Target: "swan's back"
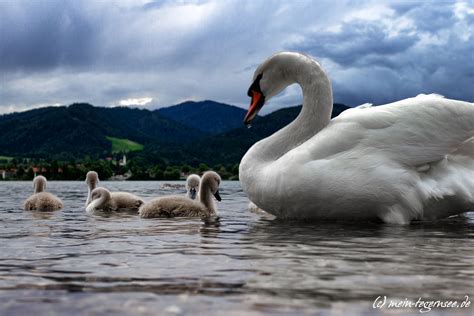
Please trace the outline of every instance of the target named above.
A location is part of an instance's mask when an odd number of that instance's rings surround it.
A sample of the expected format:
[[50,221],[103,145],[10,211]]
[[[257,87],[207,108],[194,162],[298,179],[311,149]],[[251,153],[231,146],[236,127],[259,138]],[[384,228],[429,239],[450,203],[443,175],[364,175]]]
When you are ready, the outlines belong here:
[[385,105],[360,109],[354,108],[343,112],[318,133],[304,143],[288,152],[278,160],[283,165],[287,164],[294,165],[294,161],[304,162],[332,159],[339,157],[350,157],[354,160],[371,155],[380,154],[380,158],[388,158],[393,162],[414,167],[438,161],[459,150],[470,152],[471,158],[474,154],[469,144],[474,136],[474,104],[460,101],[446,99],[439,96],[428,95],[404,100]]
[[167,196],[154,199],[146,203],[140,207],[139,214],[140,216],[145,218],[160,217],[205,217],[213,215],[213,211],[209,210],[201,203],[195,200],[192,200],[186,197],[175,195],[177,196]]
[[54,211],[63,208],[63,204],[61,200],[52,194],[48,192],[39,192],[41,193],[36,193],[31,196],[25,201],[24,206],[24,210],[50,211]]
[[135,195],[127,192],[111,192],[110,194],[111,196],[111,200],[114,206],[117,210],[138,210],[141,205],[144,204],[144,201]]
[[[474,104],[461,101],[446,99],[438,95],[421,95],[416,97],[403,100],[385,105],[361,109],[351,109],[344,112],[330,122],[329,126],[315,136],[315,140],[321,138],[328,146],[327,138],[337,139],[352,138],[352,147],[369,148],[389,153],[392,158],[401,163],[416,166],[440,160],[464,146],[465,142],[474,136]],[[347,133],[341,135],[347,127]]]

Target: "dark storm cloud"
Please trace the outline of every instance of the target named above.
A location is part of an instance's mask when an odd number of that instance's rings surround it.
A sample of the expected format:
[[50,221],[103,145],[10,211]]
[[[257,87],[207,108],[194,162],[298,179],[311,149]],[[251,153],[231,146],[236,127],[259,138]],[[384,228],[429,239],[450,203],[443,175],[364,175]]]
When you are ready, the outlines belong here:
[[[119,104],[124,100],[153,100],[144,106],[153,107],[173,104],[189,99],[210,99],[245,106],[248,101],[246,94],[254,69],[272,53],[290,49],[313,55],[320,60],[330,76],[334,87],[335,101],[353,105],[366,102],[384,103],[422,93],[436,92],[451,97],[473,101],[473,66],[474,6],[470,1],[434,3],[419,1],[293,1],[157,1],[139,0],[97,1],[93,0],[71,1],[44,0],[40,1],[8,1],[0,1],[0,113],[50,104],[84,101],[106,106]],[[301,90],[294,85],[264,107],[265,112],[301,102]]]
[[402,15],[405,14],[411,10],[419,7],[420,6],[420,2],[414,1],[401,1],[399,2],[395,2],[391,4],[391,8],[395,10],[395,11],[398,15]]
[[356,19],[344,22],[337,31],[316,32],[307,34],[301,42],[293,45],[292,49],[307,51],[314,55],[335,63],[331,73],[334,84],[335,100],[354,105],[366,102],[381,104],[416,95],[420,93],[439,93],[448,97],[472,101],[474,100],[474,89],[472,89],[474,68],[474,28],[471,18],[474,12],[467,13],[453,3],[423,4],[404,3],[394,5],[394,13],[368,20]]
[[82,66],[92,63],[97,52],[96,48],[98,40],[95,32],[94,21],[90,17],[86,16],[79,6],[81,2],[47,1],[26,1],[12,2],[0,3],[1,10],[0,17],[1,32],[0,51],[0,70],[38,70],[61,66]]
[[345,23],[340,31],[336,32],[320,32],[308,35],[302,44],[295,47],[299,50],[310,52],[316,55],[327,57],[341,65],[348,66],[375,64],[373,63],[390,65],[390,62],[380,57],[394,55],[405,51],[416,43],[418,37],[404,32],[395,36],[390,36],[389,31],[377,22],[354,21],[350,23]]
[[455,8],[454,3],[446,2],[441,2],[436,5],[428,2],[415,8],[406,14],[407,16],[413,19],[416,23],[416,27],[418,31],[424,31],[433,32],[438,31],[444,29],[448,29],[456,23],[457,19],[454,12]]

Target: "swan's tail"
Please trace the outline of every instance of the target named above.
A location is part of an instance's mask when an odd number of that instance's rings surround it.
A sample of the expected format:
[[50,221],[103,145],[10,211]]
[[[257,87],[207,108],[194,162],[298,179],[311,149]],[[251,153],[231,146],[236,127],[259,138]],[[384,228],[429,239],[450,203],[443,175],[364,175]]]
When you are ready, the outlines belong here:
[[417,167],[415,172],[419,175],[413,177],[409,176],[408,179],[418,179],[414,191],[412,182],[407,180],[407,185],[402,191],[397,204],[390,206],[387,211],[380,215],[383,222],[401,224],[407,224],[412,220],[435,220],[474,210],[474,136],[463,143],[458,149],[439,161]]
[[420,183],[420,190],[425,196],[426,201],[423,214],[424,219],[433,219],[445,217],[467,211],[474,211],[474,137],[471,137],[460,146],[457,150],[450,154],[444,159],[435,164],[425,175],[422,175],[422,180]]

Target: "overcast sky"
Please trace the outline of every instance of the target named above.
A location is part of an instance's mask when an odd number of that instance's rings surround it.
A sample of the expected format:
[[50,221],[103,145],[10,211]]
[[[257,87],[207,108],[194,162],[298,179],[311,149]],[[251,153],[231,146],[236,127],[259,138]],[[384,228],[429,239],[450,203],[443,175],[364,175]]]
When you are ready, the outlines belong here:
[[[321,1],[222,1],[166,1],[134,0],[108,1],[0,0],[0,114],[42,106],[87,102],[100,106],[130,105],[153,109],[185,101],[210,99],[247,108],[249,100],[246,93],[256,66],[273,53],[285,50],[300,51],[314,56],[328,72],[333,83],[334,101],[354,106],[366,102],[381,104],[423,93],[437,93],[453,98],[474,102],[474,1]],[[301,91],[294,85],[264,107],[267,113],[280,107],[301,103]]]

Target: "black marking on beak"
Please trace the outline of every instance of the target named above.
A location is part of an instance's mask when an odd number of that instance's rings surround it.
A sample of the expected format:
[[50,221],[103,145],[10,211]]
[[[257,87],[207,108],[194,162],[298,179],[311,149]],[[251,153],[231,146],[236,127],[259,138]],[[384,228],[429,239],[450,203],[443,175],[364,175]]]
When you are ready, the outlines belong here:
[[256,116],[265,103],[265,96],[262,92],[260,86],[260,81],[263,75],[259,74],[248,90],[248,96],[251,97],[251,102],[247,113],[244,119],[244,124],[249,125],[253,120]]
[[195,199],[196,197],[196,188],[192,188],[191,187],[190,192],[191,199]]
[[221,201],[221,198],[219,194],[219,191],[217,191],[214,193],[214,197],[218,200],[216,201]]
[[260,87],[260,80],[262,79],[263,75],[264,74],[259,74],[256,78],[255,80],[249,88],[247,94],[250,97],[252,97],[252,91],[256,91],[263,94]]

